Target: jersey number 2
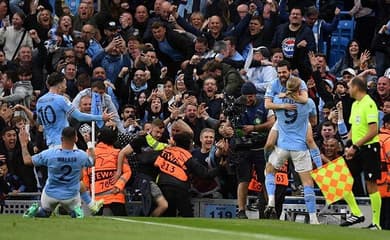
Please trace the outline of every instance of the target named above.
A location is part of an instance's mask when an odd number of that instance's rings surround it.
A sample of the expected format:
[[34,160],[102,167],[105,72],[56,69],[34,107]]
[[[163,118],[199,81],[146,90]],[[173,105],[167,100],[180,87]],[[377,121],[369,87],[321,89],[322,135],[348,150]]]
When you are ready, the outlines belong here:
[[58,179],[65,182],[67,182],[71,181],[71,178],[66,177],[70,174],[71,174],[72,170],[72,167],[69,165],[65,165],[61,167],[61,171],[63,172],[63,175]]

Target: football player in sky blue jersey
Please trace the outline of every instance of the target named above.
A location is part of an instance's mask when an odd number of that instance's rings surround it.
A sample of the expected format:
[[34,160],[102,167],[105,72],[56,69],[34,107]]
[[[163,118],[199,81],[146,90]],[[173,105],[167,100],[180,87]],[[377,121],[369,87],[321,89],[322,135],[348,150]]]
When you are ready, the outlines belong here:
[[41,196],[41,207],[36,203],[31,206],[24,215],[24,217],[49,217],[58,204],[62,205],[70,214],[73,218],[83,218],[83,212],[80,206],[80,178],[83,167],[90,167],[94,165],[93,154],[94,154],[92,145],[89,149],[90,155],[89,157],[85,151],[72,148],[77,140],[76,130],[72,127],[67,127],[62,130],[61,138],[62,142],[61,148],[54,148],[46,150],[33,156],[30,155],[27,147],[29,135],[24,131],[20,131],[19,136],[22,149],[23,160],[26,165],[45,166],[48,168],[48,178]]
[[69,126],[68,117],[71,116],[79,121],[98,121],[102,120],[107,121],[113,117],[113,113],[104,112],[103,115],[94,115],[82,113],[70,103],[71,102],[62,95],[66,90],[66,80],[63,74],[55,72],[48,77],[47,82],[49,92],[38,99],[36,108],[39,122],[43,127],[47,145],[49,148],[61,145],[61,136],[60,134],[65,127]]
[[[292,121],[294,117],[294,111],[296,111],[296,105],[291,103],[287,100],[278,104],[274,102],[276,97],[285,98],[286,86],[287,81],[291,78],[295,78],[291,74],[291,69],[290,65],[288,61],[281,61],[278,65],[277,69],[278,73],[278,79],[276,79],[272,82],[265,95],[265,106],[270,109],[277,110],[285,110],[285,117],[289,117]],[[307,131],[306,143],[310,149],[310,153],[315,163],[318,167],[322,166],[322,161],[320,157],[320,152],[313,139],[311,126],[309,124]],[[271,152],[278,137],[278,127],[279,125],[277,120],[268,137],[267,142],[264,148],[266,160]],[[308,103],[308,98],[307,87],[305,83],[299,78],[299,87],[297,90],[297,94],[295,94],[295,103]],[[269,206],[274,206],[274,199],[272,195],[269,199]],[[316,120],[316,116],[311,111],[310,116],[310,120]],[[271,179],[271,175],[269,175],[268,180],[272,182]],[[267,182],[267,176],[265,181]]]
[[[274,97],[278,96],[283,97],[285,96],[286,88],[286,83],[288,79],[292,77],[290,65],[288,61],[282,60],[278,65],[277,69],[278,71],[278,79],[274,80],[269,87],[266,92],[265,97],[265,106],[267,109],[271,109],[275,110],[280,109],[293,110],[297,107],[293,104],[285,103],[279,104],[275,104],[273,101]],[[307,144],[310,149],[310,153],[313,160],[317,167],[322,167],[322,162],[319,149],[314,141],[311,125],[308,130],[307,139]],[[264,147],[266,162],[269,155],[272,150],[277,138],[277,121],[269,134],[266,145]],[[303,103],[308,102],[308,96],[307,87],[305,83],[301,79],[299,92],[296,97],[296,102]],[[310,121],[317,122],[317,118],[311,114]]]
[[[107,113],[106,111],[101,115],[94,115],[82,113],[70,103],[71,102],[62,95],[66,92],[66,80],[63,74],[55,72],[47,78],[47,85],[50,91],[38,99],[37,106],[38,122],[43,126],[46,143],[49,148],[58,148],[61,144],[61,133],[64,128],[69,126],[68,117],[70,116],[80,121],[97,121],[102,120],[106,121],[111,119],[115,113]],[[103,203],[93,201],[83,186],[80,193],[83,200],[89,207],[94,214]]]
[[299,175],[304,188],[304,198],[309,214],[310,220],[310,224],[319,224],[316,214],[316,209],[315,196],[313,186],[313,181],[310,175],[312,168],[312,164],[307,145],[307,134],[309,123],[309,115],[312,109],[308,103],[300,103],[296,101],[298,97],[302,80],[295,77],[290,77],[286,83],[286,97],[275,96],[272,102],[278,105],[285,104],[290,104],[295,106],[295,108],[287,109],[280,109],[274,110],[278,120],[278,135],[277,146],[270,156],[266,168],[266,187],[269,198],[269,202],[264,214],[268,215],[274,211],[275,201],[275,170],[281,167],[286,159],[291,158],[296,171]]

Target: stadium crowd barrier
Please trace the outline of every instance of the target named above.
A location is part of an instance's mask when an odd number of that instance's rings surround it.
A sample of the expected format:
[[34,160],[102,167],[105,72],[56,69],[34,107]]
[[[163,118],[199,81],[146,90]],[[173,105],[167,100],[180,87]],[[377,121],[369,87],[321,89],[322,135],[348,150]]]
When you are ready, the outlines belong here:
[[12,193],[8,194],[7,198],[4,202],[4,205],[0,205],[0,213],[5,214],[22,214],[35,202],[37,202],[40,197],[41,193],[39,192],[31,192],[29,193]]
[[[344,221],[350,213],[348,207],[344,201],[342,200],[330,205],[326,204],[324,197],[317,196],[316,198],[318,218],[321,223],[328,224],[335,224],[337,225]],[[286,196],[285,202],[284,202],[280,219],[282,220],[308,223],[309,219],[305,204],[303,197]],[[362,227],[370,224],[372,214],[370,204],[370,199],[367,197],[356,197],[357,202],[365,217],[365,221],[362,223],[354,225],[353,227]]]

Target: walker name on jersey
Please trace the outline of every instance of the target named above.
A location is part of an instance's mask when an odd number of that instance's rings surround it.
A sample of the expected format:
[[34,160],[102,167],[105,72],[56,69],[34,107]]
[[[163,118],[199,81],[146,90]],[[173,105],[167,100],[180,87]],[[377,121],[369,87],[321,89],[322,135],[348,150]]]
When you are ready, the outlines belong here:
[[57,160],[59,162],[69,163],[70,162],[76,162],[77,160],[77,158],[73,157],[58,157]]

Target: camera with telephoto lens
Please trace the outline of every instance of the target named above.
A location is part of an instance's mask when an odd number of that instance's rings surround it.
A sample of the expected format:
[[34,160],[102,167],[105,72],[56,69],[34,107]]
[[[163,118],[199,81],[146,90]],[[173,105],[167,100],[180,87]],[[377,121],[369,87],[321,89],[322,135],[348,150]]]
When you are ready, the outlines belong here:
[[224,114],[231,124],[233,129],[237,130],[238,129],[242,129],[241,121],[242,117],[241,113],[245,110],[245,106],[238,101],[235,97],[230,95],[230,96],[225,93],[224,94],[224,100],[222,104],[222,109]]
[[234,134],[231,140],[231,147],[235,150],[247,150],[252,149],[259,148],[263,147],[266,142],[268,133],[267,135],[266,133],[252,132],[248,135],[244,135],[243,127],[242,122],[242,115],[245,111],[245,105],[237,99],[232,96],[228,96],[227,94],[224,94],[224,100],[222,106],[223,113],[230,122],[232,127],[234,130]]

